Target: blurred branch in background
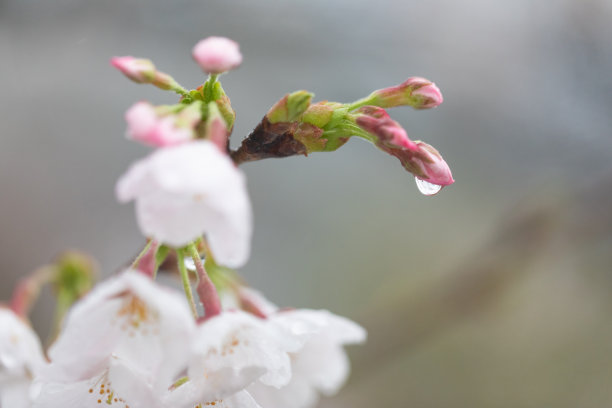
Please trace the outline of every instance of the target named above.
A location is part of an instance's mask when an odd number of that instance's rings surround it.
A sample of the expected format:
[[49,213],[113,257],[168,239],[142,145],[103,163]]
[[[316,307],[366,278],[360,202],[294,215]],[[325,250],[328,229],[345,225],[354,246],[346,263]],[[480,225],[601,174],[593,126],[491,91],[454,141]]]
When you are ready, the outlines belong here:
[[[558,270],[560,265],[570,265],[573,272],[584,278],[603,270],[606,280],[604,290],[609,296],[612,285],[609,274],[612,262],[612,172],[586,186],[575,190],[571,195],[555,194],[550,191],[540,192],[523,200],[512,214],[474,255],[445,275],[445,279],[427,288],[397,285],[405,289],[402,294],[390,295],[371,306],[361,321],[368,330],[369,338],[366,347],[353,354],[353,373],[349,384],[340,396],[322,402],[322,407],[367,407],[382,403],[402,403],[404,407],[416,399],[409,392],[414,375],[407,362],[399,370],[405,374],[405,378],[385,382],[386,371],[410,354],[419,353],[421,349],[447,335],[456,327],[477,321],[479,326],[486,326],[486,321],[482,321],[483,312],[498,312],[496,303],[511,295],[520,283],[535,274],[550,275],[550,281],[545,292],[538,293],[536,301],[545,304],[556,288],[555,279],[566,280]],[[487,394],[484,383],[464,393],[465,401],[455,401],[457,406],[487,406],[486,399],[477,394]],[[508,354],[508,345],[516,333],[506,333],[504,339],[493,346],[494,352],[501,355]],[[563,320],[567,329],[574,330],[580,325],[558,308],[559,318]],[[445,393],[444,387],[453,388],[447,377],[428,391],[432,394]],[[559,367],[539,362],[548,371],[543,374],[557,378]],[[516,406],[520,398],[511,395],[507,401],[497,401],[497,406]],[[391,397],[388,392],[398,381],[407,385],[405,390],[394,390]],[[574,374],[574,383],[593,382],[591,378]],[[552,403],[562,398],[563,392],[559,390],[549,396]],[[609,322],[610,309],[604,308],[601,323]],[[493,368],[489,375],[495,376],[506,369],[502,366]],[[559,341],[552,333],[546,340],[553,346]],[[436,370],[445,371],[444,363],[437,362]],[[426,406],[436,406],[434,398],[428,398]],[[494,319],[508,319],[503,314],[495,313]],[[537,323],[546,330],[546,325],[553,322],[541,321]],[[370,385],[383,380],[385,387]],[[466,365],[463,369],[469,378],[470,366]],[[571,304],[573,297],[561,300]],[[563,387],[562,383],[553,381],[554,386]],[[582,397],[578,394],[571,396],[580,401]],[[443,248],[435,255],[444,256]],[[521,358],[530,359],[529,354],[524,354]],[[601,287],[601,282],[589,282]],[[588,343],[576,347],[588,347]],[[527,373],[524,381],[529,382]]]

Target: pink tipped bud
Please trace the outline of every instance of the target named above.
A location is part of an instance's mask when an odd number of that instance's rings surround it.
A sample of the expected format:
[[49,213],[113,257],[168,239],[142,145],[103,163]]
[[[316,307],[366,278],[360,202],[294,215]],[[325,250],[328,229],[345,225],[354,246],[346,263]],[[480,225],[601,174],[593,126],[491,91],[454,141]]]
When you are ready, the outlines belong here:
[[210,102],[208,105],[208,117],[206,123],[206,138],[215,144],[222,152],[226,153],[228,149],[228,143],[229,139],[228,134],[228,129],[225,121],[218,107],[216,102]]
[[225,37],[209,37],[197,43],[192,52],[193,57],[203,70],[210,74],[218,74],[226,72],[239,66],[242,61],[242,56],[240,52],[238,43]]
[[413,159],[414,163],[420,167],[422,171],[423,175],[417,175],[417,178],[439,186],[446,186],[454,183],[454,181],[450,168],[437,150],[429,144],[419,141],[415,143],[417,144],[419,151],[417,155]]
[[154,80],[156,73],[156,69],[154,65],[150,60],[144,59],[138,59],[131,56],[126,56],[122,57],[114,57],[110,60],[112,65],[133,81],[139,83],[150,83]]
[[174,114],[160,115],[152,105],[147,102],[137,102],[126,112],[125,116],[128,126],[126,137],[130,139],[138,141],[151,146],[160,147],[175,145],[191,140],[195,137],[195,127],[201,117],[198,104],[191,105],[185,108],[178,114]]
[[357,110],[358,115],[356,119],[357,125],[373,135],[377,138],[376,144],[384,150],[387,148],[394,148],[405,149],[414,151],[418,150],[417,146],[408,136],[406,132],[399,123],[392,120],[384,109],[372,106],[366,106]]
[[401,84],[396,86],[383,89],[376,91],[371,95],[374,96],[373,104],[385,108],[407,105],[411,106],[416,109],[425,109],[437,107],[443,102],[443,97],[438,87],[432,82],[424,78],[418,77],[411,77]]

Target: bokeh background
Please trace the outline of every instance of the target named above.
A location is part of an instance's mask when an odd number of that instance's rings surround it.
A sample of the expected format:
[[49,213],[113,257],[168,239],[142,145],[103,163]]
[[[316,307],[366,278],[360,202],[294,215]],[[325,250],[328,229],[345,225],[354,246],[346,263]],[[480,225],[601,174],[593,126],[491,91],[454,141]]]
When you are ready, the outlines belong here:
[[[321,401],[322,407],[517,407],[597,408],[612,406],[612,67],[612,1],[602,0],[401,0],[215,1],[191,0],[0,0],[0,299],[8,300],[16,280],[68,248],[80,248],[97,257],[104,275],[110,275],[127,263],[143,245],[131,205],[119,205],[114,198],[114,183],[133,161],[148,153],[148,149],[125,140],[123,112],[138,99],[172,104],[174,95],[130,82],[109,66],[111,55],[147,56],[189,88],[206,80],[190,56],[191,47],[205,35],[226,35],[241,43],[244,65],[222,79],[238,115],[232,143],[235,147],[277,99],[297,88],[315,92],[317,100],[350,101],[418,74],[436,82],[445,95],[444,105],[428,112],[397,108],[390,113],[413,137],[437,146],[451,166],[457,183],[434,197],[421,197],[412,178],[394,158],[357,139],[336,152],[245,164],[256,218],[252,260],[240,272],[279,305],[329,309],[357,320],[369,330],[369,344],[351,349],[354,370],[348,385],[338,396]],[[43,335],[49,331],[53,296],[46,291],[35,311],[34,324]]]

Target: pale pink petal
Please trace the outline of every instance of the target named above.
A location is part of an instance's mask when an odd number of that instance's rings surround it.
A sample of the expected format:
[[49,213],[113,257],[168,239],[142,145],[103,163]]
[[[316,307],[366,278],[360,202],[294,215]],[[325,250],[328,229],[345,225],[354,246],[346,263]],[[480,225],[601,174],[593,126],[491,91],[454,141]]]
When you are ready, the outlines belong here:
[[37,336],[29,325],[11,310],[6,308],[0,308],[0,384],[11,381],[26,379],[31,379],[31,375],[35,374],[44,365],[44,359],[40,342]]
[[225,312],[208,320],[198,328],[192,344],[192,356],[188,370],[189,381],[173,391],[170,397],[175,405],[198,403],[223,399],[241,390],[258,379],[266,384],[279,387],[288,383],[291,375],[289,357],[287,352],[297,350],[301,345],[294,339],[268,325],[266,321],[242,312]]
[[85,379],[109,366],[111,356],[121,358],[143,370],[153,373],[155,381],[166,386],[184,366],[187,356],[187,349],[174,346],[189,337],[194,329],[194,323],[184,297],[157,284],[138,272],[128,271],[97,286],[96,289],[75,305],[67,317],[65,327],[57,341],[49,350],[51,363],[43,372],[43,377],[63,381]]
[[181,247],[206,234],[216,261],[230,267],[239,267],[246,263],[249,254],[252,229],[251,208],[244,175],[235,166],[228,156],[220,151],[214,144],[208,141],[196,141],[159,150],[133,165],[117,184],[117,196],[122,201],[135,199],[137,216],[140,228],[144,234],[170,246]]
[[239,45],[234,41],[224,37],[209,37],[197,43],[193,50],[192,54],[195,60],[205,72],[213,74],[219,74],[235,68],[241,64],[242,60],[242,56],[239,49]]

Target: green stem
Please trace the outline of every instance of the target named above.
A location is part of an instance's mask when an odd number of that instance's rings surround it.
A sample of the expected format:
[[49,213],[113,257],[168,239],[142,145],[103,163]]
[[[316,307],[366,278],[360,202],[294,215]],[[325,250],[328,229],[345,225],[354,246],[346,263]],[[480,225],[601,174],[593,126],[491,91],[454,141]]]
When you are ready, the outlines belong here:
[[210,74],[210,76],[209,77],[204,85],[204,102],[208,103],[209,102],[214,101],[214,97],[213,92],[215,83],[217,82],[218,74]]
[[184,259],[184,249],[176,249],[177,261],[180,274],[184,290],[189,304],[194,317],[197,320],[199,316],[197,310],[192,291],[191,287],[189,274],[185,266]]
[[375,101],[376,97],[376,95],[372,94],[364,98],[358,100],[352,103],[346,105],[348,109],[348,111],[352,111],[366,105],[373,105]]
[[138,255],[133,262],[131,266],[131,269],[137,269],[141,259],[146,254],[150,247],[153,241],[153,240],[149,239],[147,243],[143,249]]
[[179,84],[177,83],[173,86],[172,91],[182,96],[190,96],[189,93],[190,92]]

